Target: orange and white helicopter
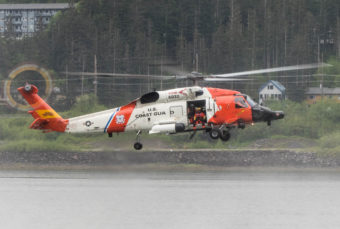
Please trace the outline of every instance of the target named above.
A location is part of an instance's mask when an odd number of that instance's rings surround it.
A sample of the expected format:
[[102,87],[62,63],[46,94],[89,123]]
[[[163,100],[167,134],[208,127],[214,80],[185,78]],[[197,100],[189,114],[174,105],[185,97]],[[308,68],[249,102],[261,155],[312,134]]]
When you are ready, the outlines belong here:
[[[200,130],[208,132],[212,139],[220,139],[224,141],[228,141],[230,137],[230,130],[235,127],[243,128],[248,124],[252,124],[255,122],[266,122],[270,125],[271,121],[284,118],[284,111],[274,111],[255,102],[248,96],[238,91],[223,89],[206,87],[194,86],[161,91],[154,91],[146,94],[124,106],[72,118],[64,119],[49,106],[38,94],[38,89],[33,85],[26,83],[25,86],[18,88],[18,90],[24,98],[31,106],[33,110],[29,112],[35,120],[29,128],[42,130],[46,132],[54,131],[72,133],[92,133],[97,132],[106,133],[112,138],[112,133],[119,132],[135,131],[137,135],[134,148],[139,151],[143,146],[140,140],[140,135],[142,131],[146,131],[150,134],[157,134],[161,133],[170,134],[174,134],[184,132],[193,132],[193,134]],[[196,80],[201,79],[208,81],[220,81],[243,80],[231,78],[255,74],[305,69],[318,68],[321,64],[310,64],[249,71],[236,73],[204,76],[201,74],[193,73],[186,77]]]

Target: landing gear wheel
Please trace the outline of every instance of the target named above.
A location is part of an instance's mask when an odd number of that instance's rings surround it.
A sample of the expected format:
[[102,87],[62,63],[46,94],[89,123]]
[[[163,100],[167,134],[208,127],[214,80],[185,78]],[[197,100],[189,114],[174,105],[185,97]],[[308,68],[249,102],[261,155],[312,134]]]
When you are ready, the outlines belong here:
[[221,134],[220,135],[220,130],[216,128],[217,129],[212,129],[209,133],[209,134],[211,138],[216,140],[217,139],[219,138]]
[[141,142],[140,144],[140,137],[141,131],[140,129],[137,133],[136,138],[136,143],[134,145],[134,149],[137,150],[141,150],[143,146]]
[[222,131],[221,136],[220,134],[220,139],[223,141],[228,141],[229,140],[231,135],[230,134],[228,131]]
[[134,149],[137,150],[141,150],[143,146],[140,142],[136,142],[134,145]]

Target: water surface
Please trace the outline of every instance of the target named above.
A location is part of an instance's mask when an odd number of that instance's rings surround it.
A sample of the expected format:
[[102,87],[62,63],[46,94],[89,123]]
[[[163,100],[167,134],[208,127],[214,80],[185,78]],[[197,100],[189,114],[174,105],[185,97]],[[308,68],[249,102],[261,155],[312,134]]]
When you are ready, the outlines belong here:
[[64,228],[80,229],[95,228],[194,228],[256,228],[261,229],[268,228],[303,228],[307,229],[322,228],[340,228],[340,183],[339,172],[290,172],[284,171],[278,172],[234,171],[221,172],[183,173],[113,173],[85,172],[13,172],[0,171],[0,216],[1,228],[17,229],[26,228],[42,229],[53,228],[57,229]]

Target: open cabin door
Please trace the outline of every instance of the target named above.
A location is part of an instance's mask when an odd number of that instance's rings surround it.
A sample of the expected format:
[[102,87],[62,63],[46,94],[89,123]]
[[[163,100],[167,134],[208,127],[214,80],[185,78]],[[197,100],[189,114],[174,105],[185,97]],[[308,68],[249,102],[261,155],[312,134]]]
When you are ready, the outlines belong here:
[[207,122],[207,113],[206,109],[207,107],[206,100],[195,100],[193,101],[188,101],[187,104],[187,115],[189,126],[189,128],[203,128],[206,126]]

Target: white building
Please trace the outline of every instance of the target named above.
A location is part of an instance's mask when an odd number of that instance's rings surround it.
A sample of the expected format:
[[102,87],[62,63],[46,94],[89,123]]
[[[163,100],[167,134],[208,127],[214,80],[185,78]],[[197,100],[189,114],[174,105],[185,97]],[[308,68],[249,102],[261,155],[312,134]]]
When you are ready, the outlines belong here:
[[259,90],[259,102],[260,104],[264,102],[262,101],[269,100],[285,100],[286,96],[286,90],[284,86],[280,83],[277,81],[271,80],[264,84],[263,84]]
[[52,3],[48,4],[0,4],[0,36],[10,36],[15,37],[19,39],[25,36],[32,36],[35,32],[45,28],[50,21],[53,16],[59,11],[69,8],[69,4],[65,3]]

